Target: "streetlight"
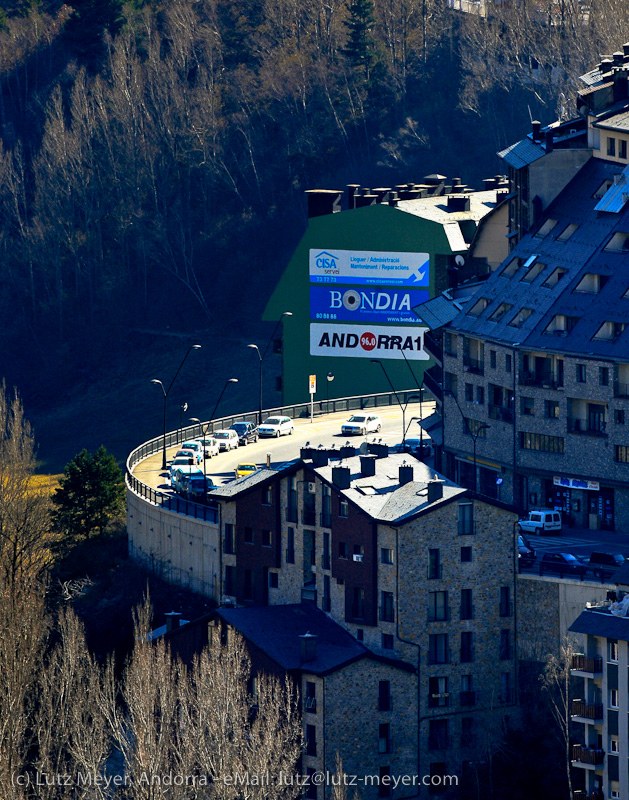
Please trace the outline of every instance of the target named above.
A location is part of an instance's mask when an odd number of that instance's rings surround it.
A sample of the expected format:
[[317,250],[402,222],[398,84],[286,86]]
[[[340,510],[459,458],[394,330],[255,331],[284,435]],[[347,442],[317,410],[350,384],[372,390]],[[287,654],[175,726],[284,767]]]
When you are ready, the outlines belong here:
[[421,396],[415,395],[410,395],[407,399],[405,404],[403,405],[396,391],[393,386],[388,374],[381,360],[377,359],[370,359],[371,363],[377,364],[381,367],[402,411],[402,424],[403,428],[402,447],[402,451],[405,452],[406,429],[405,418],[406,410],[412,399],[421,399]]
[[[424,377],[422,374],[422,381],[420,385],[415,374],[412,369],[411,365],[406,356],[403,350],[401,352],[405,362],[410,372],[419,391],[420,419],[423,419],[423,408],[422,404],[423,400],[423,392]],[[423,428],[420,423],[420,454],[423,449]]]
[[[231,378],[226,381],[220,394],[217,401],[209,421],[208,422],[206,427],[202,429],[202,438],[204,440],[208,431],[212,425],[214,417],[220,402],[228,384],[233,383],[237,383],[239,379]],[[206,466],[206,462],[205,441],[202,442],[203,462],[204,492],[204,501],[207,501],[207,489]],[[188,420],[195,423],[202,425],[200,419],[193,417]]]
[[195,344],[189,347],[176,372],[167,389],[166,390],[161,380],[156,379],[152,379],[151,383],[155,384],[160,386],[162,391],[164,400],[163,413],[163,447],[162,470],[166,470],[166,412],[167,398],[174,383],[190,352],[193,350],[201,349],[201,345]]
[[335,378],[334,374],[331,371],[326,374],[326,413],[329,413],[329,388],[330,384]]
[[[183,443],[183,413],[188,410],[188,404],[187,402],[183,402],[180,406],[180,426],[181,440]],[[178,439],[179,441],[179,436]]]
[[270,345],[274,338],[278,328],[282,322],[284,317],[289,317],[293,315],[289,310],[282,313],[279,319],[263,353],[261,353],[257,344],[248,344],[247,347],[256,351],[259,359],[259,402],[258,425],[262,424],[262,363],[268,351]]
[[477,439],[481,436],[482,432],[490,428],[491,426],[485,423],[481,423],[473,434],[469,424],[469,420],[465,417],[458,401],[458,399],[451,389],[445,389],[443,393],[452,397],[464,422],[465,428],[465,433],[472,438],[473,446],[473,458],[474,480],[474,489],[477,494],[479,493],[478,485],[477,462],[476,453]]

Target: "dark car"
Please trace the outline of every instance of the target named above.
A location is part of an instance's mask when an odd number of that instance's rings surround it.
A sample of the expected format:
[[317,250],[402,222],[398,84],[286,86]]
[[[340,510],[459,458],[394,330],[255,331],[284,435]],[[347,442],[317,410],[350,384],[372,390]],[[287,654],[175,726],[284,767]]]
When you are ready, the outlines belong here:
[[230,426],[230,429],[235,430],[238,436],[239,445],[246,445],[250,442],[258,442],[258,427],[254,423],[248,422],[237,422]]
[[536,555],[535,550],[531,545],[527,538],[523,535],[519,533],[518,540],[518,544],[519,566],[524,567],[529,566],[534,563]]
[[545,553],[540,562],[539,574],[542,575],[546,572],[552,572],[561,575],[567,575],[583,577],[586,571],[586,566],[577,559],[574,555],[566,553]]
[[625,559],[623,555],[615,553],[597,552],[591,552],[588,564],[592,567],[604,566],[613,567],[617,567],[621,566],[625,563]]

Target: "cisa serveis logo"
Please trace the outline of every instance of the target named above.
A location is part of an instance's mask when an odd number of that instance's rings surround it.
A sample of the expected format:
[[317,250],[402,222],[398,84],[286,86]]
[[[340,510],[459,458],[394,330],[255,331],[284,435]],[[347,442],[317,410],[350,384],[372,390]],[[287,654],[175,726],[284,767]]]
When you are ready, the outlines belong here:
[[327,271],[328,270],[333,270],[338,271],[338,256],[335,255],[326,251],[323,251],[315,256],[314,261],[317,268]]

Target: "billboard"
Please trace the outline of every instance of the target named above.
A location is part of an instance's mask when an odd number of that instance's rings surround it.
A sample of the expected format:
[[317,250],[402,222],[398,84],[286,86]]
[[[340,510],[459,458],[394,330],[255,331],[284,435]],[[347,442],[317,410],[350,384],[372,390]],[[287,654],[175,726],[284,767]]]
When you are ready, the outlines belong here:
[[398,323],[417,323],[417,318],[411,308],[420,304],[429,299],[428,289],[372,287],[349,288],[334,286],[310,286],[310,320],[333,320],[357,322]]
[[310,356],[376,358],[418,360],[429,360],[429,355],[423,350],[423,337],[428,328],[424,327],[397,326],[356,325],[325,323],[310,323]]
[[425,253],[361,251],[309,249],[309,267],[310,281],[315,284],[378,285],[402,285],[428,289],[429,284],[429,255]]

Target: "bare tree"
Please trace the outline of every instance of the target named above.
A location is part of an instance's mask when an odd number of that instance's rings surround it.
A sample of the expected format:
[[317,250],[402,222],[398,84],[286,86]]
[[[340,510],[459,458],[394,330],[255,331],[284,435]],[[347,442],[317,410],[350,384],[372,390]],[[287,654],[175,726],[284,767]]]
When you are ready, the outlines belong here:
[[569,798],[573,796],[571,772],[570,731],[571,719],[571,671],[572,657],[575,652],[573,642],[567,637],[562,640],[558,654],[552,654],[548,656],[544,671],[540,678],[543,690],[546,692],[551,710],[557,725],[556,732],[564,749],[565,757],[565,769],[569,792]]

